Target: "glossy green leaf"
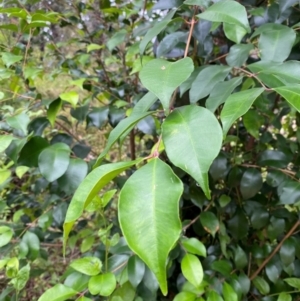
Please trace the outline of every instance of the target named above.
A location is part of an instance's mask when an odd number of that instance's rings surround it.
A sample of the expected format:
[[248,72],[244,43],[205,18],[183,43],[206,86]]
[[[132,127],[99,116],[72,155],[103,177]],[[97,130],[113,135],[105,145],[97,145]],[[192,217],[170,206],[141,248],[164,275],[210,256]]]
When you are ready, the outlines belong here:
[[53,126],[54,126],[57,114],[60,110],[62,106],[62,103],[61,98],[59,98],[55,100],[49,105],[49,107],[47,111],[47,117],[50,122],[53,128]]
[[56,284],[55,286],[47,290],[38,300],[39,301],[63,301],[68,299],[76,295],[77,293],[78,292],[62,284]]
[[229,53],[226,58],[226,60],[229,66],[235,67],[239,67],[243,65],[247,60],[250,52],[254,47],[252,44],[240,44],[236,45],[233,45],[230,49]]
[[222,104],[223,104],[233,91],[235,88],[239,86],[242,82],[243,77],[236,77],[226,81],[217,83],[213,90],[211,92],[209,96],[206,101],[206,108],[213,112]]
[[190,292],[179,292],[181,293],[177,294],[173,300],[174,301],[193,301],[195,300],[197,295],[194,294]]
[[256,195],[260,190],[262,186],[263,182],[262,181],[262,176],[260,171],[256,169],[252,168],[248,168],[244,173],[241,180],[240,186],[240,190],[242,195],[244,199],[249,199]]
[[12,135],[3,135],[1,136],[0,137],[0,153],[1,153],[7,149],[7,148],[10,144],[14,138]]
[[22,131],[26,136],[27,132],[27,127],[30,121],[28,115],[24,112],[20,114],[15,116],[9,117],[6,119],[8,124],[13,128]]
[[224,301],[222,297],[217,292],[213,290],[210,290],[207,294],[207,299],[205,300],[210,301]]
[[12,238],[13,236],[13,232],[11,228],[6,226],[0,226],[0,248],[8,244]]
[[189,5],[195,5],[200,6],[206,8],[209,6],[210,2],[210,0],[185,0],[184,3],[184,4]]
[[245,215],[241,210],[237,210],[237,211],[233,217],[229,220],[227,222],[228,225],[228,229],[233,238],[238,239],[244,238],[247,235],[249,227],[249,223],[248,220]]
[[227,66],[223,66],[213,65],[207,67],[200,71],[200,72],[195,79],[192,84],[191,87],[189,94],[190,100],[191,103],[195,103],[199,100],[209,95],[212,91],[216,85],[218,83],[224,80],[228,74],[230,72],[231,68]]
[[[286,26],[278,24],[276,29],[271,30],[264,30],[261,34],[259,39],[258,48],[260,49],[260,53],[262,61],[266,61],[277,62],[281,63],[287,59],[290,53],[296,38],[296,34],[294,30]],[[280,28],[277,27],[280,26]]]
[[60,99],[69,103],[75,108],[79,100],[79,96],[77,92],[75,91],[68,91],[70,92],[65,92],[59,95]]
[[243,115],[248,111],[255,100],[264,90],[263,88],[254,88],[251,89],[235,93],[229,96],[229,97],[226,101],[221,114],[221,119],[223,127],[223,135],[225,136],[232,125],[237,119]]
[[112,301],[133,301],[135,296],[136,292],[131,285],[130,282],[127,281],[116,290],[115,291],[112,295],[111,298]]
[[134,288],[135,288],[139,285],[143,278],[145,273],[145,265],[143,261],[137,256],[133,256],[129,259],[127,268],[128,270],[128,279]]
[[81,273],[89,276],[93,276],[99,274],[101,270],[102,264],[102,262],[96,257],[84,257],[75,260],[71,262],[70,267],[71,267],[75,270]]
[[198,287],[201,283],[203,279],[203,269],[200,260],[194,255],[190,254],[186,254],[183,258],[181,262],[181,269],[183,274],[186,279],[196,287]]
[[226,1],[221,1],[214,4],[207,9],[202,13],[196,16],[199,18],[215,22],[222,22],[243,27],[248,33],[251,30],[249,24],[246,10],[244,6],[235,1],[225,0]]
[[[110,149],[117,141],[119,139],[129,132],[138,122],[147,116],[151,115],[154,112],[146,112],[144,111],[144,107],[141,105],[127,118],[124,119],[120,122],[118,124],[111,132],[108,139],[107,143],[104,149],[97,159],[96,164],[95,162],[94,168],[100,165],[103,159],[106,155]],[[157,98],[157,97],[152,95],[150,93],[146,99],[152,100],[152,104],[154,103]]]
[[243,117],[243,122],[247,130],[251,135],[257,139],[259,139],[259,132],[260,128],[264,125],[265,119],[263,116],[258,113],[258,111],[253,109],[253,110],[250,109]]
[[288,238],[289,239],[285,240],[281,247],[279,252],[280,258],[283,264],[283,265],[288,266],[293,262],[294,262],[295,258],[296,250],[294,241],[292,239]]
[[300,290],[300,278],[287,278],[283,279],[286,283],[292,287],[296,288],[296,289]]
[[300,95],[300,85],[288,85],[290,86],[286,86],[275,88],[274,90],[284,98],[288,101],[289,104],[299,112],[300,112],[300,103],[299,99]]
[[206,249],[204,244],[196,238],[194,237],[190,238],[182,237],[181,242],[185,250],[190,253],[193,254],[201,256],[206,257]]
[[40,154],[43,150],[49,146],[49,144],[47,140],[46,139],[39,136],[35,136],[30,139],[24,146],[19,154],[18,163],[18,164],[30,167],[37,167],[38,165],[38,159]]
[[246,267],[248,263],[248,259],[246,254],[244,250],[238,245],[237,246],[234,251],[234,262],[237,269],[242,269]]
[[238,301],[238,296],[234,290],[231,285],[226,282],[224,282],[223,285],[222,292],[224,299],[224,301]]
[[204,229],[214,237],[216,233],[219,229],[219,222],[217,218],[214,213],[213,213],[209,211],[205,211],[207,212],[202,212],[200,215],[200,221]]
[[28,256],[31,260],[35,260],[39,255],[40,249],[40,240],[38,236],[33,232],[27,231],[24,235],[22,239],[22,243],[26,244],[28,248],[29,253]]
[[179,167],[189,174],[197,181],[207,197],[210,198],[210,192],[208,182],[208,172],[211,164],[218,154],[220,150],[222,141],[222,132],[218,121],[210,111],[204,108],[192,105],[189,105],[176,109],[167,117],[162,126],[162,136],[166,151],[169,158],[173,164]]
[[227,38],[237,44],[239,44],[244,36],[246,35],[247,31],[244,27],[228,23],[224,23],[223,28],[224,28],[224,32]]
[[286,205],[293,204],[294,204],[299,201],[300,195],[300,183],[295,181],[288,180],[288,181],[283,182],[278,188],[279,200],[278,204]]
[[70,151],[69,146],[63,143],[56,143],[44,149],[40,154],[38,158],[38,164],[41,174],[50,182],[54,181],[63,175],[66,171],[68,167],[70,158],[69,159]]
[[125,162],[121,162],[103,165],[95,169],[85,178],[76,191],[69,205],[64,224],[64,248],[65,248],[68,237],[71,230],[75,222],[81,215],[86,207],[90,204],[93,199],[99,192],[99,191],[118,175],[127,169],[136,164],[142,160],[137,160],[135,161]]
[[[181,223],[179,217],[179,199],[183,191],[183,186],[181,182],[166,163],[156,158],[152,160],[137,171],[127,181],[121,191],[119,201],[119,220],[122,231],[130,248],[144,261],[155,275],[158,281],[163,294],[167,295],[166,267],[167,257],[170,251],[179,237],[181,230]],[[167,210],[168,215],[164,214]],[[168,200],[166,203],[166,195]]]
[[262,295],[267,295],[270,291],[270,287],[267,281],[263,278],[259,276],[258,276],[252,280],[253,284]]
[[144,66],[140,73],[140,78],[143,85],[150,91],[158,97],[167,113],[169,112],[169,106],[172,94],[178,86],[188,79],[194,69],[194,65],[192,59],[187,57],[187,58],[182,59],[175,62],[169,62],[162,59],[158,59],[152,60]]
[[74,192],[79,186],[83,180],[86,176],[88,171],[88,166],[86,162],[84,160],[80,159],[70,159],[68,167],[66,171],[63,176],[58,179],[58,183],[61,189],[68,194],[70,194]]
[[160,42],[157,48],[157,50],[156,57],[159,58],[166,55],[180,42],[185,42],[188,34],[186,32],[178,31],[179,32],[175,32],[168,35]]
[[142,56],[148,44],[152,39],[157,37],[158,34],[166,28],[169,22],[170,22],[176,11],[177,10],[171,10],[164,18],[164,19],[159,22],[156,22],[156,23],[153,27],[148,30],[142,41],[141,40],[139,47],[141,57]]
[[88,288],[91,294],[94,295],[98,294],[102,296],[109,296],[112,294],[116,287],[116,278],[114,274],[112,273],[106,273],[104,274],[103,274],[91,277],[88,284]]
[[268,275],[269,280],[275,283],[279,280],[280,276],[280,272],[276,264],[269,262],[266,266],[265,270],[266,272],[267,277]]
[[259,156],[258,160],[258,164],[261,166],[271,166],[281,168],[285,168],[288,164],[290,162],[290,158],[284,153],[282,151],[276,150],[265,150],[267,151],[263,151]]
[[277,301],[292,301],[292,296],[290,294],[282,292],[282,293],[279,294]]
[[232,272],[232,266],[230,262],[226,260],[216,260],[218,261],[214,261],[211,266],[212,270],[216,271],[225,276],[225,277],[229,277],[231,272]]

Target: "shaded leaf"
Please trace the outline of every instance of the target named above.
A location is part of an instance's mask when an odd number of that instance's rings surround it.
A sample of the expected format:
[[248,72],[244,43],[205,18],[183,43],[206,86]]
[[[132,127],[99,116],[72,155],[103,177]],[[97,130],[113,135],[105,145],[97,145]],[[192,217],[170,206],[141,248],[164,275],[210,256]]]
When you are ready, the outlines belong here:
[[213,213],[209,211],[205,211],[207,212],[202,212],[200,215],[200,221],[204,229],[213,236],[215,236],[216,233],[219,229],[219,222],[217,218],[214,213]]
[[244,199],[249,199],[256,195],[260,190],[262,186],[262,176],[260,171],[256,169],[252,168],[248,168],[244,173],[241,180],[240,186],[240,190],[242,195]]
[[23,112],[20,114],[15,116],[9,117],[6,119],[8,124],[13,128],[22,131],[26,136],[27,132],[27,125],[29,124],[30,120],[28,116],[25,112]]
[[144,276],[145,272],[145,265],[143,261],[137,256],[135,255],[130,258],[128,262],[128,278],[133,287],[136,288],[142,280]]
[[232,125],[237,119],[243,115],[248,111],[255,100],[264,90],[263,88],[253,88],[251,89],[235,93],[229,96],[229,97],[225,102],[225,104],[221,113],[221,119],[223,126],[223,135],[225,136]]
[[229,66],[235,67],[239,67],[243,65],[247,60],[250,52],[254,47],[252,44],[240,44],[236,45],[233,45],[230,49],[229,53],[226,58],[226,60]]

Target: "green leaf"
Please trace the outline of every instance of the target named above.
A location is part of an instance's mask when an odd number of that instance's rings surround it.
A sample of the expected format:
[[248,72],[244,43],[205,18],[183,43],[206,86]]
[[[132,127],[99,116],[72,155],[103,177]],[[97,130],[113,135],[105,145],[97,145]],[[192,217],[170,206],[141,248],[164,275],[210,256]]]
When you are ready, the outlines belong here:
[[258,276],[252,280],[252,281],[254,285],[257,289],[262,295],[266,295],[269,294],[270,290],[270,286],[269,285],[264,278],[263,278],[259,276]]
[[255,100],[264,90],[263,88],[254,88],[251,89],[235,93],[229,96],[229,97],[226,101],[221,114],[221,119],[223,127],[223,135],[225,136],[232,125],[237,119],[243,115],[248,111]]
[[[235,25],[228,23],[224,23],[223,28],[224,28],[224,32],[226,36],[229,40],[233,41],[237,44],[239,44],[247,32],[247,30],[241,26]],[[237,46],[236,44],[235,46]]]
[[189,5],[195,5],[200,6],[206,8],[209,6],[211,1],[209,0],[188,0],[184,1],[184,4]]
[[19,164],[30,167],[37,167],[38,165],[38,159],[40,154],[43,150],[49,146],[49,144],[47,140],[46,139],[39,136],[35,136],[30,139],[24,146],[19,154],[18,163]]
[[206,249],[203,243],[196,238],[193,237],[191,238],[182,237],[181,242],[186,251],[193,254],[201,256],[206,257]]
[[156,59],[152,60],[146,64],[143,68],[140,73],[140,78],[143,85],[150,91],[158,97],[167,113],[169,112],[169,106],[172,94],[185,80],[187,80],[193,71],[194,67],[193,62],[191,58],[187,57],[187,58],[182,59],[175,62],[169,62],[165,60],[161,59]]
[[279,252],[280,258],[284,266],[289,266],[295,259],[296,250],[294,242],[292,239],[288,238],[289,239],[285,240],[281,247]]
[[166,151],[169,158],[173,164],[179,167],[189,174],[197,181],[207,197],[210,198],[210,193],[208,181],[208,171],[213,161],[220,151],[222,140],[222,132],[218,121],[214,115],[208,110],[204,108],[191,105],[174,110],[165,120],[162,126],[162,136]]
[[92,43],[91,45],[90,43],[87,47],[87,53],[88,53],[94,50],[99,50],[104,48],[104,45],[100,45]]
[[266,266],[265,270],[266,272],[267,277],[268,275],[269,280],[273,282],[274,283],[275,283],[279,280],[280,276],[280,272],[277,266],[275,265],[277,264],[269,263]]
[[173,300],[174,301],[194,301],[196,298],[198,296],[193,293],[189,292],[179,292],[181,293],[177,294]]
[[44,149],[40,154],[38,158],[38,164],[41,174],[50,182],[54,181],[63,175],[66,171],[68,167],[70,158],[69,159],[70,151],[69,146],[64,143],[56,143]]
[[132,166],[141,162],[141,159],[133,161],[127,162],[121,162],[103,165],[95,169],[85,178],[76,191],[71,201],[67,211],[65,220],[64,225],[64,253],[65,251],[66,243],[70,232],[75,222],[81,215],[86,207],[90,204],[93,199],[99,192],[99,191],[118,175],[124,171]]
[[21,130],[26,136],[27,132],[27,125],[29,124],[30,120],[28,116],[25,112],[24,112],[20,114],[15,116],[9,117],[6,119],[8,124],[13,128],[19,130]]
[[53,287],[47,290],[38,300],[39,301],[63,301],[68,299],[76,295],[77,293],[78,292],[62,284],[58,284]]
[[75,270],[81,273],[89,276],[93,276],[99,274],[101,270],[102,264],[102,262],[96,257],[84,257],[75,260],[71,262],[70,267],[71,267]]
[[247,235],[249,227],[249,223],[248,220],[245,215],[241,210],[237,210],[237,211],[233,217],[229,220],[227,222],[228,225],[228,229],[233,238],[237,239],[241,239],[245,237]]
[[243,121],[244,125],[247,130],[254,138],[259,139],[259,131],[260,129],[263,125],[265,121],[265,118],[256,111],[258,110],[256,110],[252,109],[254,110],[249,110],[243,117]]
[[274,89],[275,91],[288,101],[289,104],[299,112],[300,112],[300,104],[299,100],[300,94],[300,85],[288,85],[290,86],[286,86],[275,88]]
[[202,13],[196,16],[200,19],[208,20],[214,22],[223,22],[242,27],[249,33],[252,31],[249,25],[247,14],[245,7],[237,2],[229,0],[224,0],[226,1],[221,1],[214,4],[207,9]]
[[142,56],[149,42],[154,38],[156,38],[159,33],[166,28],[166,27],[171,20],[174,15],[176,11],[177,10],[171,10],[164,18],[164,19],[159,22],[156,22],[156,23],[153,27],[148,30],[145,36],[141,42],[140,43],[139,47],[140,51],[140,55]]
[[23,58],[23,56],[17,55],[10,53],[6,52],[2,52],[2,60],[3,62],[6,66],[8,68],[15,63],[21,61]]
[[68,194],[72,194],[79,186],[83,180],[86,176],[88,171],[88,166],[87,164],[84,160],[80,159],[70,159],[68,167],[66,171],[63,176],[58,179],[58,183],[61,189]]
[[207,212],[202,212],[200,215],[200,221],[204,229],[214,237],[216,233],[219,229],[219,222],[217,218],[214,213],[213,213],[209,211],[205,211]]
[[18,166],[15,171],[16,174],[19,179],[21,179],[24,175],[30,168],[26,166]]
[[238,245],[237,246],[234,251],[234,262],[237,269],[242,269],[246,267],[248,263],[248,259],[246,254],[242,248]]
[[59,95],[60,99],[69,103],[75,108],[79,100],[79,96],[77,92],[75,91],[68,91],[70,92],[65,92]]
[[183,274],[186,279],[196,287],[200,286],[201,283],[203,279],[203,269],[200,260],[194,255],[190,254],[186,254],[183,258],[181,262],[181,269]]
[[210,301],[223,301],[223,299],[216,291],[212,290],[210,290],[207,295],[207,299],[205,300]]
[[226,62],[227,62],[229,66],[234,67],[239,67],[243,65],[247,60],[250,52],[254,47],[252,44],[239,44],[237,45],[233,45],[230,49],[229,53],[226,58]]
[[236,292],[234,290],[231,285],[226,282],[224,282],[223,285],[222,292],[224,299],[224,301],[238,301],[238,296]]
[[258,159],[258,164],[261,166],[269,166],[281,168],[285,168],[288,164],[290,162],[290,158],[284,153],[280,151],[274,150],[266,150],[261,153]]
[[286,283],[292,287],[296,288],[296,289],[300,290],[300,278],[287,278],[283,279]]
[[105,273],[107,274],[103,274],[91,277],[88,284],[88,288],[91,294],[94,295],[99,294],[102,296],[109,296],[112,294],[116,287],[116,279],[114,274],[112,273]]
[[186,32],[179,31],[169,34],[165,37],[163,39],[159,44],[157,48],[156,57],[159,58],[166,55],[172,50],[173,50],[176,45],[180,42],[185,42],[188,34]]
[[14,138],[12,135],[3,135],[1,136],[0,137],[0,153],[1,153],[7,149],[7,148],[10,144]]
[[6,226],[0,226],[0,248],[8,244],[12,238],[13,236],[13,232],[11,228]]
[[248,168],[244,173],[241,180],[240,186],[240,190],[242,195],[245,200],[251,198],[257,194],[260,190],[263,184],[261,172],[259,170],[252,168]]
[[232,266],[230,262],[226,260],[217,260],[219,261],[214,261],[211,266],[212,270],[216,271],[227,277],[230,277],[230,273],[232,272]]
[[277,301],[292,301],[292,296],[290,294],[286,293],[282,292],[284,293],[280,293],[278,297]]
[[[158,281],[163,294],[167,295],[166,265],[168,254],[178,239],[181,231],[181,223],[179,217],[179,199],[183,191],[183,185],[179,179],[173,172],[171,168],[158,158],[154,159],[134,173],[125,184],[121,191],[119,201],[119,220],[122,231],[130,248],[143,260],[155,275]],[[167,194],[169,202],[165,202]],[[167,210],[168,215],[164,214]]]
[[280,24],[276,24],[277,29],[271,29],[262,31],[259,40],[258,47],[260,51],[262,61],[266,61],[277,62],[281,63],[287,59],[290,53],[296,38],[296,34],[294,30],[286,26]]
[[137,256],[133,256],[129,259],[127,268],[128,270],[128,279],[134,288],[135,288],[139,285],[143,278],[145,273],[145,265],[143,261]]
[[10,282],[14,287],[17,290],[15,291],[20,291],[24,288],[26,284],[29,279],[30,273],[30,267],[29,262],[28,264],[21,268],[18,272],[15,278],[13,278]]
[[127,34],[127,31],[124,29],[117,31],[109,40],[108,40],[106,44],[110,52],[111,51],[113,50],[113,49],[124,41]]
[[22,243],[26,244],[28,248],[29,254],[29,256],[28,256],[31,260],[35,260],[39,255],[40,249],[40,242],[39,238],[35,233],[28,231],[24,234],[24,235],[22,239]]
[[230,71],[232,67],[214,65],[213,66],[209,66],[202,70],[200,72],[195,79],[191,86],[190,93],[189,91],[190,101],[192,103],[194,103],[210,94],[218,82],[223,81]]
[[94,166],[94,168],[100,165],[103,159],[110,149],[118,139],[128,134],[131,130],[139,121],[153,113],[154,112],[146,112],[153,104],[157,99],[155,95],[149,92],[141,99],[139,101],[134,108],[132,113],[129,117],[124,119],[111,131],[105,148],[99,156]]
[[278,187],[279,201],[276,203],[282,205],[287,205],[294,204],[299,201],[300,197],[300,183],[295,181],[291,181],[289,180],[284,182]]
[[59,98],[55,100],[49,105],[49,107],[47,111],[47,117],[50,122],[52,126],[53,127],[55,123],[57,113],[59,112],[62,106],[62,102],[60,98]]
[[236,77],[226,81],[217,83],[214,87],[206,101],[206,108],[213,112],[222,104],[223,104],[233,91],[236,87],[237,87],[242,83],[243,77]]

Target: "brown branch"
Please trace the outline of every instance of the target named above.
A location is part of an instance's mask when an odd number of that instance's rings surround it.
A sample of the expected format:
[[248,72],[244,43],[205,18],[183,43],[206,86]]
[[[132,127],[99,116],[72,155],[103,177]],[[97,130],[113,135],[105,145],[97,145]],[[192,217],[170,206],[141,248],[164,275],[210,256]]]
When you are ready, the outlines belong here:
[[300,224],[300,220],[297,220],[296,222],[290,230],[284,237],[280,242],[275,248],[272,253],[268,256],[258,268],[250,277],[250,280],[252,280],[256,277],[257,277],[260,272],[279,250],[283,244],[285,240],[291,236],[299,226]]

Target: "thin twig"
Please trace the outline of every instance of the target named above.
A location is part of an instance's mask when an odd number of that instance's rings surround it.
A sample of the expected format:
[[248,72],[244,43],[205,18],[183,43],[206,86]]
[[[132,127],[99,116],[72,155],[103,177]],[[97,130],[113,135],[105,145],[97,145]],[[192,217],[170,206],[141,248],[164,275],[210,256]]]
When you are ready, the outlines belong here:
[[266,265],[280,249],[286,239],[288,239],[295,231],[299,226],[300,224],[300,220],[297,220],[296,222],[290,230],[283,238],[273,251],[263,262],[254,273],[250,276],[250,280],[252,280],[258,276],[258,275],[261,271]]

